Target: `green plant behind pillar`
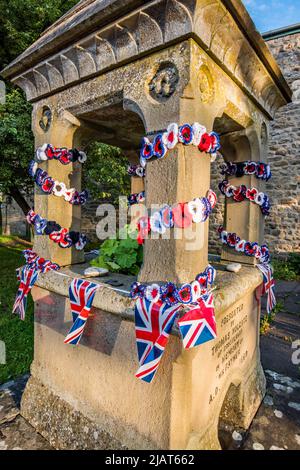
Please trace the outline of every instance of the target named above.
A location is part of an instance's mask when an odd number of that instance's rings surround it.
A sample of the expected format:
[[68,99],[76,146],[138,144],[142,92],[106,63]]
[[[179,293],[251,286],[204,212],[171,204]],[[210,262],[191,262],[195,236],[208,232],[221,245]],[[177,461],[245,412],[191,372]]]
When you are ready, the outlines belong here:
[[91,266],[105,268],[112,272],[116,272],[135,275],[139,272],[143,259],[143,250],[142,246],[138,244],[135,238],[131,238],[135,235],[131,232],[130,234],[127,226],[123,229],[128,236],[124,239],[120,239],[119,235],[117,239],[108,239],[104,241],[100,248],[99,256],[90,262]]

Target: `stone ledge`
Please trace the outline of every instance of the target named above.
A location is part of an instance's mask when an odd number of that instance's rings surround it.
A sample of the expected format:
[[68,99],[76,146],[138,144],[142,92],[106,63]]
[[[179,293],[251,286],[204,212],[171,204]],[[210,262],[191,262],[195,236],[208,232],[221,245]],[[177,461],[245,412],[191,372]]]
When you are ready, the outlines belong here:
[[[217,270],[217,275],[214,294],[216,315],[218,316],[245,295],[250,292],[255,290],[262,282],[262,276],[260,272],[257,268],[249,267],[242,267],[241,271],[237,274],[225,271],[225,267],[220,264],[214,265]],[[134,321],[134,302],[128,295],[131,283],[136,279],[132,276],[118,274],[111,274],[107,277],[103,278],[90,278],[91,281],[100,284],[101,288],[97,290],[93,302],[93,306],[103,311],[115,314],[127,320]],[[86,278],[83,275],[84,269],[89,265],[85,264],[80,264],[67,267],[62,269],[58,272],[52,271],[39,276],[36,286],[68,298],[69,287],[72,281],[76,277]],[[123,285],[112,288],[107,282],[112,280],[117,281]],[[173,329],[173,333],[177,335],[177,331]]]

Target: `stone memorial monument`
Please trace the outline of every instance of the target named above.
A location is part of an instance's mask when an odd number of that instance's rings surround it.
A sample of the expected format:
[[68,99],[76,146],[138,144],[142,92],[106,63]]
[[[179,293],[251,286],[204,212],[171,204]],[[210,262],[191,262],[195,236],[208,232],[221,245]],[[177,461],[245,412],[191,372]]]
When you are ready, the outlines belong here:
[[[33,106],[32,121],[36,147],[47,142],[59,147],[84,147],[92,139],[119,146],[133,162],[138,162],[138,151],[141,137],[154,135],[172,123],[198,122],[221,135],[221,153],[226,161],[266,161],[269,123],[278,108],[290,101],[291,93],[276,63],[240,0],[83,0],[46,31],[36,42],[2,72],[3,76],[22,88]],[[72,249],[63,250],[43,236],[35,237],[35,252],[65,267],[60,271],[41,275],[32,291],[35,303],[35,349],[30,378],[23,396],[21,411],[24,417],[57,448],[170,449],[221,449],[218,431],[224,422],[247,430],[265,394],[265,377],[261,366],[259,347],[260,288],[262,277],[253,259],[227,249],[223,250],[214,293],[218,338],[192,350],[184,350],[175,327],[155,379],[150,385],[135,378],[137,366],[134,319],[134,302],[125,293],[112,289],[108,281],[116,277],[125,292],[133,280],[131,276],[109,276],[97,291],[84,337],[77,348],[63,343],[71,322],[68,290],[72,278],[82,276],[85,267],[83,253]],[[192,146],[180,146],[174,148],[166,158],[148,163],[145,181],[146,204],[171,204],[205,195],[210,186],[210,158]],[[138,277],[142,282],[169,281],[182,283],[191,281],[208,264],[208,222],[199,225],[201,243],[196,251],[187,249],[187,239],[145,240],[143,267]],[[223,227],[244,239],[263,243],[264,225],[260,207],[247,201],[237,204],[227,199]],[[44,217],[74,230],[82,230],[80,207],[66,204],[63,198],[47,197],[37,189],[35,195],[35,210]],[[73,187],[80,188],[81,172],[78,163],[66,166],[48,160],[41,165],[54,177]],[[244,267],[237,273],[225,272],[224,265],[231,261],[242,263]],[[133,177],[132,192],[143,190],[140,180]],[[254,184],[250,175],[238,180],[248,186]],[[257,180],[255,184],[261,191],[266,183]]]

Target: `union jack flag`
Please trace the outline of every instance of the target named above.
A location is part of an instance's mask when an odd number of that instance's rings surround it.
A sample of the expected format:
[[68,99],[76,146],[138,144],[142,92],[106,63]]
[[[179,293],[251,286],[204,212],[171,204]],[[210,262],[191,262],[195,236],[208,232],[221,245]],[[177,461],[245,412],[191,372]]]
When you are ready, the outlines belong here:
[[213,296],[211,293],[197,300],[198,305],[190,305],[191,309],[186,313],[184,314],[182,318],[178,320],[178,325],[182,336],[184,348],[189,349],[197,346],[211,340],[215,339],[217,335],[213,301]]
[[136,337],[138,356],[140,366],[136,374],[136,377],[150,383],[153,379],[156,373],[165,348],[167,344],[170,332],[175,319],[176,314],[181,305],[177,304],[170,306],[160,300],[156,302],[151,302],[144,298],[138,298],[135,307],[135,321]]
[[66,337],[64,341],[65,344],[72,344],[76,345],[79,344],[81,338],[91,309],[95,293],[99,286],[98,284],[95,284],[85,280],[79,279],[73,279],[73,280],[69,288],[69,295],[73,320],[73,324]]
[[25,320],[25,315],[27,303],[27,297],[35,283],[37,279],[39,274],[39,270],[35,268],[25,265],[24,267],[17,270],[17,278],[20,282],[12,312],[13,313],[18,313],[21,320]]
[[264,293],[267,293],[267,312],[269,315],[276,305],[276,300],[274,292],[275,282],[273,276],[273,271],[271,265],[267,264],[258,264],[257,267],[259,268],[263,275],[264,287]]

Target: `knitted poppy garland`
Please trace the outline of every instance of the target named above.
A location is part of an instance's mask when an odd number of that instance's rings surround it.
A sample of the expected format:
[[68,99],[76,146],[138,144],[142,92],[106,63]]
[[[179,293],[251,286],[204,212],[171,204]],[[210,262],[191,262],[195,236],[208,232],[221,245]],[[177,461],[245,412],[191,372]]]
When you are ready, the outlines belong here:
[[81,205],[85,204],[87,200],[89,195],[87,189],[79,192],[73,188],[68,189],[64,183],[55,180],[49,176],[47,172],[37,167],[37,162],[31,160],[29,168],[29,173],[33,178],[35,182],[44,193],[48,194],[52,194],[59,197],[64,197],[65,200],[71,204],[76,205]]
[[227,246],[234,249],[238,252],[245,254],[247,256],[255,257],[257,259],[262,263],[268,263],[270,260],[269,248],[265,245],[260,246],[257,242],[250,243],[249,241],[243,240],[235,233],[231,233],[224,230],[223,226],[220,226],[218,230],[222,243]]
[[208,133],[205,127],[196,122],[192,125],[188,124],[184,124],[181,126],[175,123],[170,124],[165,132],[154,137],[153,142],[150,141],[148,137],[144,137],[142,141],[140,153],[140,165],[145,168],[146,162],[153,157],[160,159],[166,155],[167,151],[174,148],[179,143],[186,145],[192,145],[197,146],[200,152],[204,152],[211,155],[212,159],[216,157],[216,153],[220,148],[220,142],[219,135],[214,132]]
[[207,295],[209,286],[210,286],[214,283],[216,275],[216,270],[210,265],[208,265],[204,272],[197,275],[193,282],[184,284],[177,288],[175,284],[171,282],[162,285],[156,284],[147,285],[135,282],[131,285],[130,296],[133,299],[144,298],[149,301],[154,302],[162,301],[163,302],[170,306],[177,304],[190,304],[199,300],[203,295]]
[[127,171],[129,176],[134,177],[145,177],[145,168],[139,165],[129,165]]
[[150,231],[161,234],[165,234],[166,230],[174,227],[181,228],[188,228],[193,222],[198,223],[205,222],[211,213],[216,204],[217,200],[216,194],[212,190],[208,190],[207,197],[197,198],[187,203],[178,203],[172,206],[165,205],[159,210],[154,212],[150,217],[144,216],[140,218],[137,225],[138,231],[138,235],[137,240],[139,244],[142,244]]
[[82,250],[85,246],[87,242],[87,238],[86,235],[73,231],[69,231],[65,228],[61,228],[61,226],[54,221],[49,221],[43,218],[37,214],[31,209],[28,213],[26,218],[28,223],[32,224],[35,228],[35,233],[38,235],[48,235],[50,239],[56,243],[62,248],[69,248],[74,245],[77,250]]
[[272,175],[270,165],[262,162],[248,161],[243,162],[226,162],[222,165],[221,170],[221,174],[231,176],[241,177],[245,175],[254,175],[258,179],[266,181],[270,179]]
[[269,197],[264,193],[259,191],[255,188],[248,189],[245,185],[241,185],[237,187],[230,184],[226,179],[219,184],[219,188],[222,194],[229,198],[233,198],[233,200],[237,202],[241,202],[246,199],[250,201],[259,205],[264,216],[269,215],[270,211],[270,204]]
[[76,162],[83,163],[88,159],[85,153],[76,149],[59,148],[55,147],[50,144],[45,143],[44,145],[36,149],[35,159],[39,162],[41,161],[52,160],[54,159],[65,165]]

